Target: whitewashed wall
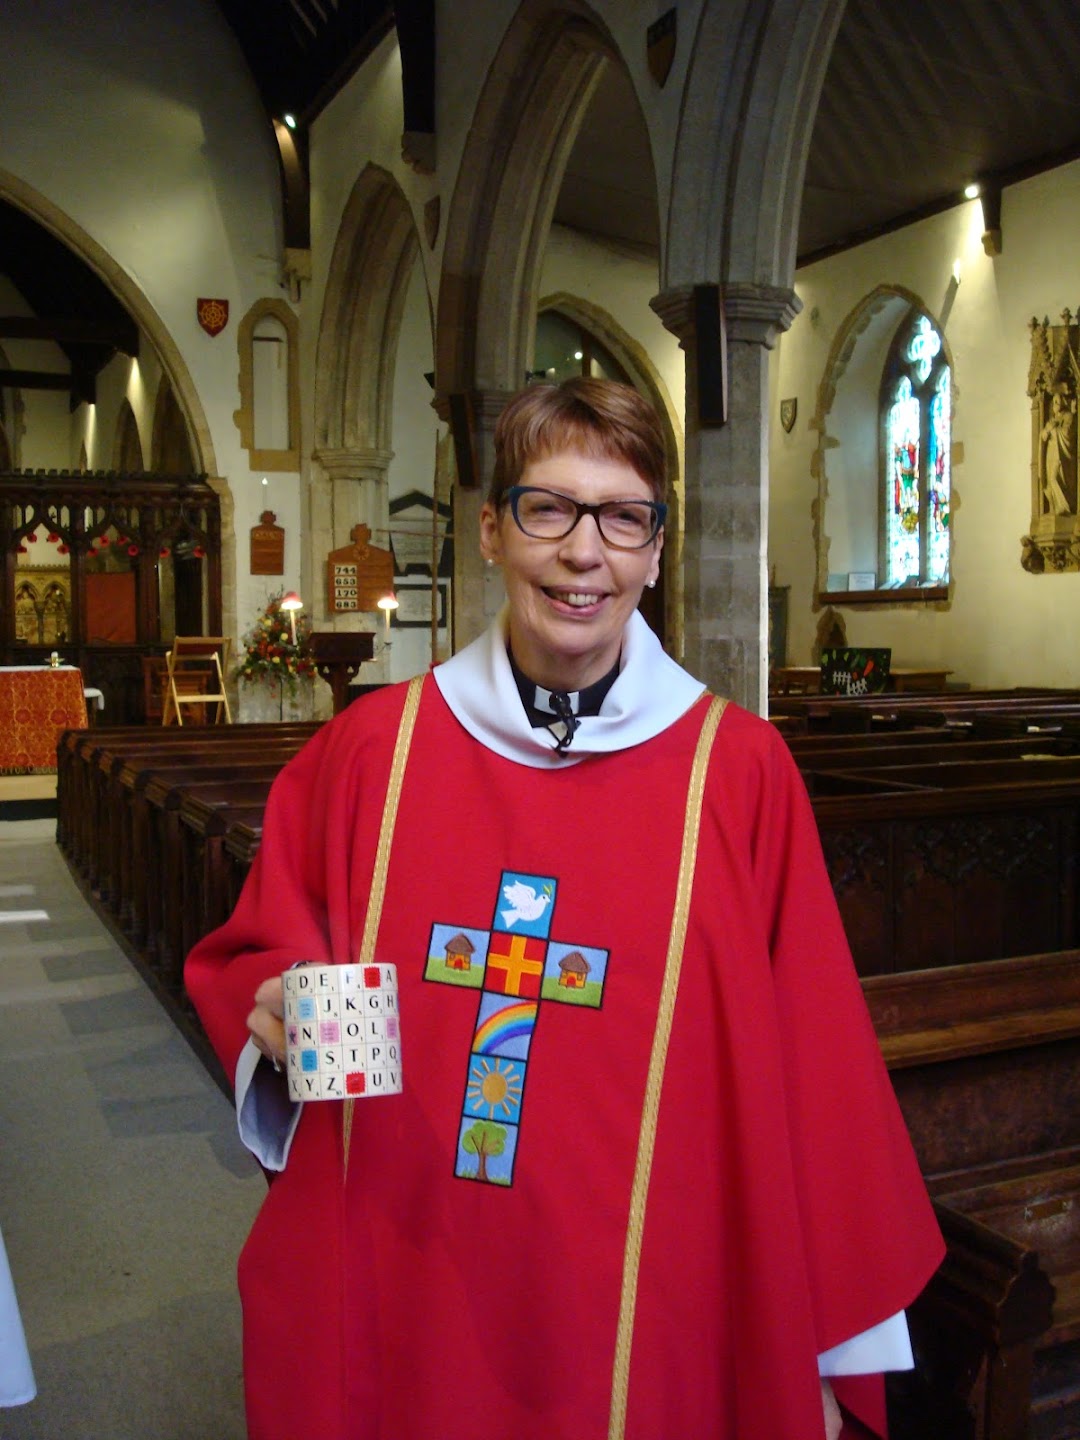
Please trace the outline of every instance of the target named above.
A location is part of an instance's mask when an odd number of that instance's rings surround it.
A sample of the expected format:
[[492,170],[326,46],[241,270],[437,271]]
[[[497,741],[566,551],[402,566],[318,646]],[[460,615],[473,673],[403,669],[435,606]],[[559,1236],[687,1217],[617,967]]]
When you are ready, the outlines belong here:
[[[806,268],[797,274],[797,289],[805,307],[774,353],[771,377],[769,559],[777,584],[791,586],[788,663],[808,663],[818,617],[812,611],[815,571],[811,508],[818,489],[810,467],[818,436],[809,426],[831,346],[846,318],[879,284],[897,285],[916,294],[943,330],[954,361],[954,426],[952,596],[949,607],[843,609],[850,643],[891,645],[896,666],[949,666],[957,679],[975,685],[1080,684],[1080,655],[1073,622],[1080,605],[1080,574],[1033,576],[1020,566],[1020,537],[1030,530],[1030,403],[1025,390],[1030,354],[1028,321],[1080,308],[1080,162],[1006,188],[1002,204],[1003,253],[993,259],[983,253],[981,205],[974,201]],[[780,398],[798,398],[798,420],[790,436],[779,425]],[[949,284],[958,261],[960,285]]]
[[[238,542],[237,591],[225,598],[240,630],[247,627],[263,583],[247,577],[247,533],[265,502],[258,476],[252,476],[233,416],[239,404],[236,337],[239,321],[255,299],[282,295],[280,196],[272,134],[232,35],[210,0],[156,0],[149,6],[90,0],[80,6],[77,26],[66,0],[5,0],[0,55],[0,190],[41,199],[105,252],[146,307],[145,328],[166,337],[186,371],[190,395],[205,428],[202,462],[215,469],[233,491]],[[299,585],[299,476],[274,478],[273,506],[288,534],[285,584]],[[82,419],[91,465],[106,466],[111,462],[112,428],[104,413]],[[212,340],[197,324],[196,299],[207,296],[230,300],[228,329]],[[151,407],[156,390],[155,359],[145,354],[138,362]],[[112,401],[112,381],[105,380],[99,410]],[[140,408],[135,409],[146,449],[149,437]],[[80,435],[72,434],[76,460]]]

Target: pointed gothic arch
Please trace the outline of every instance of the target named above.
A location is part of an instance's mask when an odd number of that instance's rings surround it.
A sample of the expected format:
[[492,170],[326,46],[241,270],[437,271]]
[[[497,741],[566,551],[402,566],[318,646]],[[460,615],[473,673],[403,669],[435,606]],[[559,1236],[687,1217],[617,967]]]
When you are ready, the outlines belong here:
[[151,469],[156,473],[183,475],[197,473],[186,424],[167,375],[162,375],[155,400],[151,447]]
[[567,161],[605,64],[617,59],[618,51],[609,33],[588,6],[579,3],[551,4],[549,0],[525,0],[513,18],[491,67],[462,159],[447,223],[436,332],[436,387],[440,397],[480,391],[504,395],[520,387],[531,356],[543,251]]
[[192,462],[189,471],[206,475],[208,483],[219,499],[221,529],[219,578],[221,622],[222,633],[232,633],[235,628],[236,560],[234,542],[232,494],[227,481],[219,476],[210,426],[199,393],[179,347],[161,316],[127,271],[65,211],[15,175],[0,168],[0,197],[22,210],[77,254],[116,296],[149,342],[161,367],[184,428]]
[[180,350],[162,319],[144,293],[121,266],[67,214],[43,195],[9,172],[0,170],[0,197],[26,213],[78,255],[115,295],[150,342],[171,384],[188,426],[195,450],[195,469],[210,476],[218,474],[211,432],[199,395]]
[[121,404],[117,418],[113,450],[113,469],[121,473],[134,473],[146,469],[141,440],[135,415],[129,400],[125,397]]
[[[850,427],[861,437],[865,454],[852,467],[877,503],[882,482],[879,472],[880,425],[879,414],[882,367],[887,350],[906,319],[914,315],[926,315],[940,338],[945,365],[954,377],[954,357],[939,316],[918,294],[899,284],[881,283],[863,297],[840,323],[831,345],[819,383],[815,411],[808,425],[818,437],[809,468],[817,488],[811,508],[815,554],[817,559],[812,610],[818,611],[837,600],[828,590],[831,544],[828,510],[830,495],[837,501],[837,486],[830,483],[839,477],[845,456],[846,431]],[[943,599],[938,588],[929,587],[922,591],[907,589],[894,591],[892,603],[908,605]],[[837,401],[842,389],[860,387],[848,409],[856,406],[863,411],[856,426]],[[865,369],[869,372],[845,385],[845,379]],[[876,552],[878,523],[875,517],[873,547]],[[959,508],[959,497],[953,492],[953,508]]]
[[367,450],[385,455],[388,464],[391,444],[394,377],[400,328],[409,283],[420,250],[411,209],[399,185],[386,170],[369,163],[356,182],[341,221],[331,261],[320,326],[315,371],[315,451]]
[[790,289],[793,279],[805,169],[819,96],[846,0],[783,0],[767,7],[743,0],[741,18],[735,19],[729,6],[705,5],[693,43],[676,150],[664,248],[662,290],[706,282]]

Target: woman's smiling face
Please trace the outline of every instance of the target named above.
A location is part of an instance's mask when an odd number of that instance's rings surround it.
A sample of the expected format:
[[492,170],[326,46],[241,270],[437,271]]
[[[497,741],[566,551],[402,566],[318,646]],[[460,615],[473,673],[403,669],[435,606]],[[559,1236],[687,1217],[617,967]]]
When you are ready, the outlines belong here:
[[[508,503],[497,509],[486,502],[480,516],[482,554],[502,566],[510,610],[510,643],[515,662],[533,681],[550,689],[579,690],[601,679],[617,663],[624,630],[646,584],[657,579],[663,532],[641,550],[620,550],[604,543],[593,515],[582,517],[569,535],[555,541],[527,537],[517,526]],[[627,462],[567,450],[528,463],[518,483],[548,489],[588,505],[623,499],[654,500],[654,494],[645,480]]]

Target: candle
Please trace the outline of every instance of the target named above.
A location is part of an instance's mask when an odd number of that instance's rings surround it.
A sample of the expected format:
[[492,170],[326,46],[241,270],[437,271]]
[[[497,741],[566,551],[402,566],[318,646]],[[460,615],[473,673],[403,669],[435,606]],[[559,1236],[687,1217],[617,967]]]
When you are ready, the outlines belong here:
[[392,591],[378,599],[376,603],[378,608],[384,612],[384,643],[389,644],[391,612],[398,608],[398,600]]
[[289,615],[291,641],[293,648],[297,645],[295,618],[296,612],[302,609],[303,604],[302,600],[296,592],[290,591],[280,600],[280,607]]

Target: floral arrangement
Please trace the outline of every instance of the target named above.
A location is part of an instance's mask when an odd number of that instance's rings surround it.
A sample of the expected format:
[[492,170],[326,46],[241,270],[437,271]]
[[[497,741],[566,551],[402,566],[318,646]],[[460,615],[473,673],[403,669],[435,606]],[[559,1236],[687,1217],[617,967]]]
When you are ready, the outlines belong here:
[[236,679],[249,683],[278,679],[290,695],[296,695],[298,680],[312,678],[316,672],[310,644],[310,623],[302,613],[281,609],[282,592],[269,598],[265,608],[252,629],[244,635],[242,654],[234,672]]

